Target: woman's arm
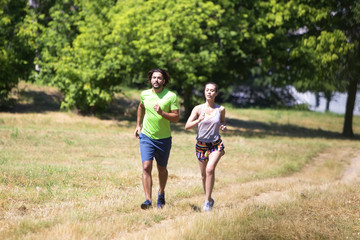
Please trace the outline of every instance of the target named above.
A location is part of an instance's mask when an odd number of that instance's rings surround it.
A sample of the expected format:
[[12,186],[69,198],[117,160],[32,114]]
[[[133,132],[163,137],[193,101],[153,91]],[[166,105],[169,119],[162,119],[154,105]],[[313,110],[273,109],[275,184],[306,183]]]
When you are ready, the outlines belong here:
[[185,125],[185,130],[189,130],[195,126],[204,119],[205,115],[205,113],[201,114],[201,112],[199,113],[200,108],[199,106],[201,105],[199,105],[195,107],[194,108],[191,113],[191,114],[188,119]]
[[227,131],[226,121],[225,116],[225,107],[221,106],[219,110],[220,110],[220,120],[221,126],[220,124],[220,129],[225,132],[226,131]]

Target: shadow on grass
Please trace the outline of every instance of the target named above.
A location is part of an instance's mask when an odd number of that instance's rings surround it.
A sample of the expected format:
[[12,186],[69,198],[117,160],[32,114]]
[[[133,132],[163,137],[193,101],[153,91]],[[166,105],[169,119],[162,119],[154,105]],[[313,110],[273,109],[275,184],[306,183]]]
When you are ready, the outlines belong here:
[[10,103],[6,107],[0,108],[0,112],[21,113],[43,113],[49,111],[59,111],[62,99],[62,95],[59,93],[47,93],[40,91],[26,90],[28,91],[22,91],[18,93],[19,99],[10,99]]
[[[231,118],[227,118],[227,123],[229,127],[228,132],[221,134],[223,135],[249,137],[283,136],[293,137],[314,138],[343,139],[347,139],[340,132],[318,129],[313,129],[291,124],[266,123],[257,121],[247,121]],[[13,104],[6,108],[0,109],[0,112],[23,113],[42,113],[50,111],[59,111],[61,102],[63,97],[60,92],[48,92],[32,90],[28,90],[18,92],[18,100],[14,99]],[[132,125],[135,130],[137,113],[137,109],[139,102],[129,98],[123,97],[114,100],[106,111],[95,115],[100,119],[106,120],[127,121],[130,128]],[[177,132],[192,133],[184,129],[186,119],[182,119],[181,121],[172,125],[172,131]],[[360,136],[356,134],[352,140],[360,140]]]
[[96,114],[96,117],[103,120],[113,120],[124,121],[122,120],[129,121],[134,121],[134,130],[135,128],[136,121],[137,115],[137,109],[139,104],[139,100],[133,100],[129,98],[123,97],[119,97],[115,99],[114,99],[107,109],[107,110]]
[[[23,89],[14,90],[13,96],[7,105],[0,108],[0,112],[21,113],[34,113],[57,112],[61,111],[60,109],[63,98],[62,94],[58,91],[37,90],[27,89],[27,87],[23,87]],[[125,97],[123,98],[117,98],[111,103],[106,111],[100,112],[93,115],[101,119],[106,120],[113,119],[121,121],[121,120],[136,121],[137,107],[140,101],[135,101]],[[75,110],[76,113],[81,114]]]
[[[331,131],[319,129],[313,129],[291,124],[266,123],[257,121],[246,121],[238,119],[230,118],[226,118],[228,128],[228,132],[219,132],[223,136],[236,136],[249,138],[253,137],[260,138],[271,136],[294,137],[301,138],[321,138],[342,140],[360,140],[360,135],[357,135],[353,138],[347,138],[343,136],[340,132]],[[186,131],[184,128],[185,124],[185,120],[181,118],[181,121],[172,125],[171,128],[174,133],[178,132],[192,134],[197,134],[193,131]]]
[[190,208],[194,211],[197,212],[201,212],[201,208],[193,204],[189,204]]
[[[344,139],[348,140],[350,139],[345,137],[339,132],[332,131],[320,129],[313,129],[291,124],[266,123],[257,121],[245,121],[231,118],[227,118],[227,123],[229,127],[230,125],[230,130],[225,134],[234,136],[253,137],[279,136],[297,137],[304,138],[318,138],[337,139],[339,140]],[[360,140],[360,135],[354,135],[356,136],[350,140]]]

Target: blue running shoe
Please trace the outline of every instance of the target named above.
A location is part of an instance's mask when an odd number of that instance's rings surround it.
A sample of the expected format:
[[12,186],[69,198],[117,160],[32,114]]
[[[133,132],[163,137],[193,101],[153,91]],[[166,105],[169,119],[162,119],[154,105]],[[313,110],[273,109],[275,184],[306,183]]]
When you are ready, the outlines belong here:
[[165,193],[162,194],[158,193],[157,208],[163,208],[163,207],[165,204]]
[[141,208],[145,210],[146,209],[148,209],[152,207],[152,202],[149,200],[147,200],[141,204]]

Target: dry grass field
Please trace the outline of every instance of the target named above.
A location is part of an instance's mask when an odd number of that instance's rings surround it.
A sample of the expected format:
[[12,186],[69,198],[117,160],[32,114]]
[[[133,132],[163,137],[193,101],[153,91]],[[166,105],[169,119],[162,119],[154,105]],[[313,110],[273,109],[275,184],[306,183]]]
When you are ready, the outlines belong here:
[[[81,116],[75,113],[58,111],[60,96],[55,89],[21,83],[19,93],[14,93],[19,103],[9,112],[0,112],[0,239],[205,239],[360,239],[360,117],[354,117],[353,129],[357,136],[354,140],[341,137],[344,116],[303,111],[238,109],[227,107],[228,132],[222,135],[226,148],[226,154],[217,166],[214,194],[215,204],[213,212],[201,212],[201,206],[204,200],[199,170],[194,153],[195,131],[184,131],[184,122],[172,124],[173,144],[168,167],[169,177],[166,193],[167,205],[161,210],[155,208],[145,211],[139,208],[144,199],[141,181],[141,164],[138,140],[133,137],[135,125],[135,108],[138,92],[131,90],[121,96],[111,112],[97,116]],[[153,173],[154,181],[153,192],[155,202],[158,183],[155,168]]]

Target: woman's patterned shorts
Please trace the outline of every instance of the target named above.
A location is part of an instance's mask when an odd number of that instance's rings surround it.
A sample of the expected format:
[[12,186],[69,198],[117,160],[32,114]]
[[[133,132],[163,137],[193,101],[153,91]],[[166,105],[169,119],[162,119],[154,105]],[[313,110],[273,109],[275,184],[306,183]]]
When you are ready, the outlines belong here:
[[221,139],[216,140],[218,141],[208,143],[206,142],[197,141],[196,146],[196,155],[199,161],[208,161],[210,153],[214,152],[215,151],[222,151],[226,148],[225,147]]

